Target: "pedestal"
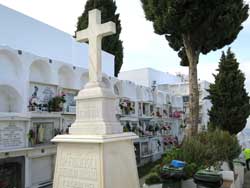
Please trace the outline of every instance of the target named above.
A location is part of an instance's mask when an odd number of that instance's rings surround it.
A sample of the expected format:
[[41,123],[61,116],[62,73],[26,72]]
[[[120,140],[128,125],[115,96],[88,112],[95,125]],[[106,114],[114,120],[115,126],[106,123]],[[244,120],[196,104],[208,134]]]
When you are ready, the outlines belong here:
[[139,188],[139,183],[134,148],[132,140],[138,137],[133,133],[120,133],[122,134],[102,135],[64,135],[56,136],[52,141],[58,143],[57,155],[54,180],[53,188]]
[[81,90],[76,98],[76,121],[72,125],[69,130],[70,134],[79,135],[96,135],[117,134],[123,132],[122,127],[116,117],[116,96],[112,92],[111,88],[97,87],[89,87]]
[[138,138],[134,133],[122,133],[123,129],[116,117],[116,97],[110,88],[105,88],[102,83],[90,82],[85,89],[81,90],[76,98],[76,120],[69,129],[69,135],[64,135],[56,136],[52,141],[58,143],[57,154],[53,188],[139,188],[139,184],[134,147],[132,140]]

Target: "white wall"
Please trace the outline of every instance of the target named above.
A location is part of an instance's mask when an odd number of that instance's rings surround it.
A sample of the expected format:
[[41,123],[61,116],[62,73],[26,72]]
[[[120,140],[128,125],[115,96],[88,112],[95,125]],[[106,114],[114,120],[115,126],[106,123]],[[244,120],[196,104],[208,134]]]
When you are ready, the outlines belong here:
[[119,79],[122,80],[128,80],[133,82],[137,85],[149,86],[148,77],[148,71],[145,67],[145,69],[140,69],[128,71],[120,72],[118,76]]
[[[0,34],[0,45],[5,45],[15,49],[23,50],[39,56],[48,58],[68,63],[77,66],[88,68],[88,53],[87,44],[81,44],[75,41],[75,39],[70,35],[41,22],[1,5],[0,6],[0,21],[1,25]],[[106,52],[103,52],[103,72],[110,76],[114,76],[114,57]]]
[[133,82],[138,85],[142,85],[144,86],[151,87],[154,80],[155,81],[157,85],[162,84],[171,84],[180,83],[181,81],[182,80],[178,77],[174,75],[172,75],[168,73],[152,69],[153,68],[143,68],[145,69],[140,69],[128,71],[121,72],[118,77],[119,79],[124,80],[128,80]]
[[157,81],[156,82],[157,85],[164,84],[174,84],[182,82],[180,81],[182,80],[178,77],[174,75],[170,74],[169,73],[156,70],[149,68],[148,71],[149,82],[150,86],[152,85],[153,81]]

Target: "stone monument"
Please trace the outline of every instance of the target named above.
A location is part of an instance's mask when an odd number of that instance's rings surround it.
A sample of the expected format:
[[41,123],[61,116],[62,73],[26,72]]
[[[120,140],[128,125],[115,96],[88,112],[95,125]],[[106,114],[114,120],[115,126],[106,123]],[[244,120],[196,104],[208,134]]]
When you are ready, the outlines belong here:
[[112,22],[101,24],[101,12],[95,9],[89,12],[89,25],[87,29],[76,33],[78,41],[82,42],[89,41],[89,81],[83,90],[81,90],[76,98],[77,107],[76,114],[76,120],[69,131],[69,135],[60,135],[55,137],[52,141],[58,144],[55,170],[53,188],[139,188],[139,182],[135,157],[134,146],[132,140],[138,137],[133,133],[123,133],[122,127],[116,117],[116,105],[115,103],[116,97],[113,93],[111,88],[106,88],[102,81],[101,54],[101,44],[102,38],[115,33],[115,24]]

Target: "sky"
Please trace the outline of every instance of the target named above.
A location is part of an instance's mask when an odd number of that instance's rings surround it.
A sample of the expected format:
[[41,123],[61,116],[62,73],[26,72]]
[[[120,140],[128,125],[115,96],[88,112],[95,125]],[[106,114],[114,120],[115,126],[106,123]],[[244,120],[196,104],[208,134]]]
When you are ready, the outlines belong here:
[[[121,39],[123,40],[124,50],[124,63],[121,71],[149,67],[166,72],[173,73],[179,73],[177,72],[188,74],[188,68],[179,66],[180,60],[177,55],[177,53],[170,48],[165,38],[154,33],[152,23],[146,20],[140,1],[141,0],[116,0],[118,9],[117,11],[120,15],[122,27]],[[4,5],[50,25],[72,35],[76,29],[77,18],[83,13],[86,0],[0,0],[0,3]],[[250,17],[243,25],[245,27],[240,33],[237,38],[230,46],[235,54],[240,64],[241,70],[245,73],[246,79],[246,87],[250,93]],[[201,56],[198,66],[198,77],[202,80],[215,81],[212,75],[218,67],[218,62],[220,58],[222,50],[227,50],[227,46],[224,49]],[[249,4],[250,0],[246,0]]]

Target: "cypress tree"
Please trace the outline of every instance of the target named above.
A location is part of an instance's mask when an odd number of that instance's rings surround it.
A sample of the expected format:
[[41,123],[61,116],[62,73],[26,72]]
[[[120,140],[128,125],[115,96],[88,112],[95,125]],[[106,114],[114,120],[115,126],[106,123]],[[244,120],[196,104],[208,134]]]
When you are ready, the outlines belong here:
[[120,37],[121,30],[122,30],[120,21],[119,17],[120,15],[116,13],[117,8],[116,3],[112,0],[88,0],[85,5],[85,9],[82,15],[78,18],[77,28],[76,32],[87,28],[88,26],[88,12],[93,9],[98,9],[101,11],[102,15],[102,23],[109,22],[107,21],[112,21],[116,23],[116,34],[103,38],[102,42],[102,46],[103,50],[114,55],[115,57],[115,68],[114,66],[115,72],[115,76],[118,76],[118,72],[119,73],[123,63],[123,42],[119,39]]
[[223,51],[219,64],[218,74],[214,75],[215,79],[215,83],[210,85],[209,90],[208,88],[209,96],[206,98],[211,100],[212,106],[211,110],[209,112],[210,119],[209,126],[213,129],[217,128],[228,131],[232,134],[236,134],[245,128],[247,121],[247,119],[250,114],[250,98],[244,86],[245,77],[243,73],[239,69],[239,64],[236,59],[234,53],[231,52],[230,48],[229,48],[226,55]]
[[233,42],[242,28],[242,24],[248,17],[248,5],[242,0],[141,0],[143,8],[145,13],[146,19],[153,22],[155,33],[160,35],[164,35],[170,46],[173,50],[177,51],[179,56],[181,59],[181,65],[185,66],[189,66],[189,72],[190,110],[190,125],[188,127],[188,135],[193,135],[197,133],[198,129],[199,105],[199,97],[197,75],[197,66],[200,54],[206,54],[221,48]]

